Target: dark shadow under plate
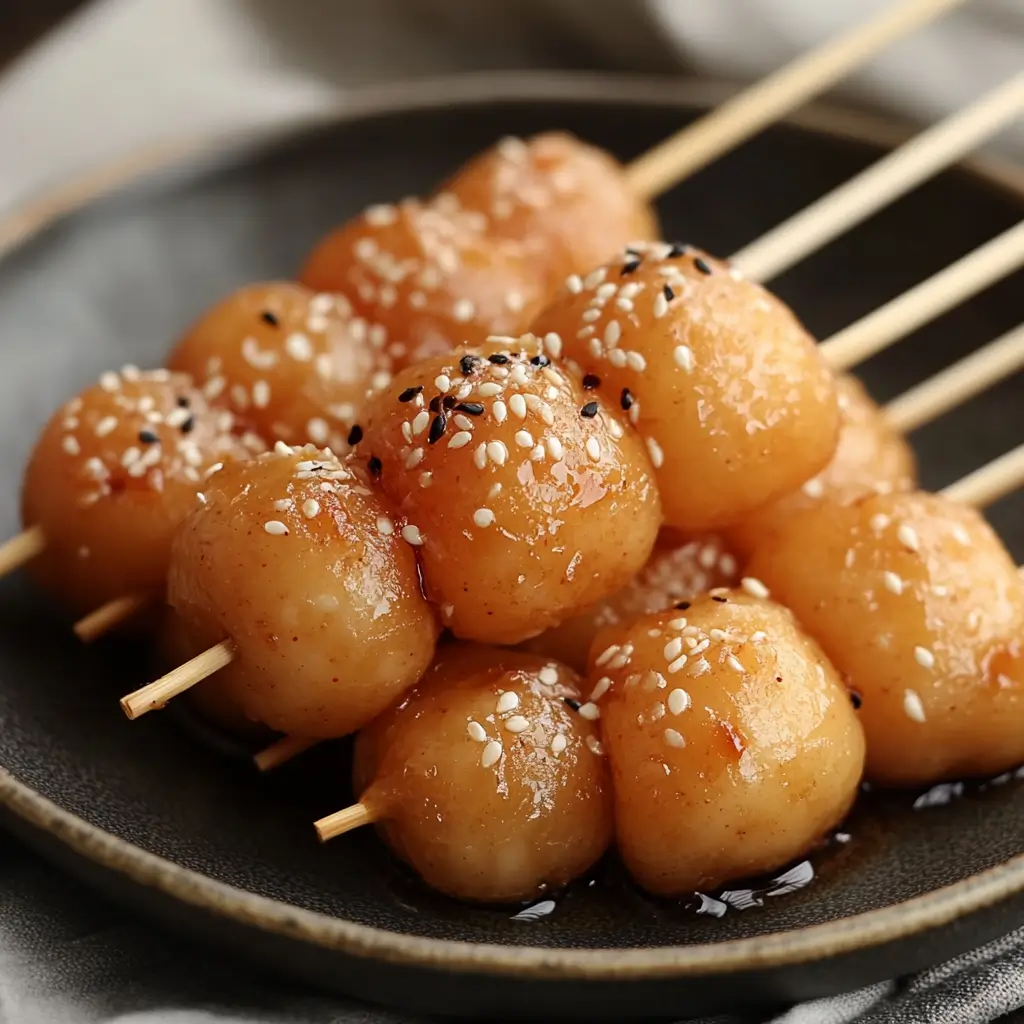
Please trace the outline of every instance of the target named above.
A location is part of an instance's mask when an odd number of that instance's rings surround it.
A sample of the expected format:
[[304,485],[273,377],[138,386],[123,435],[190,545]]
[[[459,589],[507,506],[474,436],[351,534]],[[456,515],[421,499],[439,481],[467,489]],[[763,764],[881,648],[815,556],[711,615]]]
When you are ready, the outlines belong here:
[[[146,650],[117,640],[83,651],[45,601],[17,577],[0,583],[0,762],[0,790],[11,824],[48,853],[127,901],[212,941],[230,944],[291,974],[385,1003],[478,1016],[689,1014],[832,993],[936,961],[1017,924],[1023,903],[1024,863],[1014,863],[895,914],[861,916],[972,878],[1024,852],[1024,789],[1015,781],[966,794],[944,806],[913,811],[913,795],[868,796],[847,827],[853,838],[813,858],[817,877],[806,889],[716,918],[646,899],[607,868],[596,885],[579,884],[538,921],[509,920],[514,912],[468,908],[424,892],[388,859],[370,830],[318,847],[309,822],[349,796],[343,748],[327,748],[267,778],[198,744],[166,713],[128,724],[115,698],[147,677]],[[34,438],[54,407],[105,369],[126,362],[157,366],[176,334],[208,303],[245,281],[291,274],[322,231],[370,203],[426,190],[499,135],[565,127],[628,158],[674,130],[690,113],[663,88],[647,103],[615,101],[616,86],[607,82],[582,99],[474,102],[368,117],[302,132],[219,159],[164,173],[51,225],[0,263],[1,421],[0,467],[7,482],[0,531],[17,531],[17,483]],[[966,171],[945,174],[782,278],[776,288],[820,338],[826,336],[1011,225],[1021,216],[1024,200]],[[727,254],[878,157],[877,146],[779,126],[692,178],[659,203],[666,234]],[[875,397],[885,400],[1020,321],[1023,277],[1016,275],[869,363],[864,375]],[[1020,441],[1020,379],[1008,381],[914,437],[926,486],[940,487]],[[1024,555],[1020,496],[994,507],[991,518],[1019,559]],[[159,863],[140,851],[279,904],[249,898]],[[380,934],[309,916],[310,911],[384,931]],[[457,948],[437,939],[492,945]]]

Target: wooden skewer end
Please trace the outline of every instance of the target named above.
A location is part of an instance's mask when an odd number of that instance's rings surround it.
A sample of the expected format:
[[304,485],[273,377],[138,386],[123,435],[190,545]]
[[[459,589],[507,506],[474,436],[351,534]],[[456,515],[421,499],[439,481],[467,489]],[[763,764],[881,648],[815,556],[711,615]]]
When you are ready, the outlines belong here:
[[230,663],[234,656],[234,644],[226,640],[212,647],[153,682],[123,697],[120,702],[121,708],[129,719],[133,720],[148,712],[162,707],[172,698],[179,695]]
[[361,803],[356,803],[314,822],[314,827],[320,841],[325,842],[353,829],[373,823],[377,819],[371,810]]
[[269,771],[283,764],[316,745],[319,741],[315,739],[297,736],[285,736],[253,755],[253,760],[257,768],[262,772]]
[[133,616],[149,602],[149,597],[142,595],[129,595],[111,601],[103,605],[76,622],[73,628],[76,635],[83,643],[91,643]]

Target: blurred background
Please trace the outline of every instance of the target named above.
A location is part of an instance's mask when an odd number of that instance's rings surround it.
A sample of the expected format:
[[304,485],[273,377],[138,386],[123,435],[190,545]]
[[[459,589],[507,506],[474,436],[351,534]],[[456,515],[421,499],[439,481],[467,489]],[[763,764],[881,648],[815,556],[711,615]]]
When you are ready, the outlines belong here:
[[[525,68],[591,69],[751,79],[888,4],[891,0],[287,0],[4,0],[0,35],[0,211],[47,187],[132,150],[174,139],[219,134],[303,116],[317,116],[343,105],[354,88],[432,75]],[[1024,66],[1024,0],[976,0],[894,46],[842,86],[845,98],[919,120],[929,120],[963,105]],[[1002,137],[1001,148],[1024,153],[1024,130]]]

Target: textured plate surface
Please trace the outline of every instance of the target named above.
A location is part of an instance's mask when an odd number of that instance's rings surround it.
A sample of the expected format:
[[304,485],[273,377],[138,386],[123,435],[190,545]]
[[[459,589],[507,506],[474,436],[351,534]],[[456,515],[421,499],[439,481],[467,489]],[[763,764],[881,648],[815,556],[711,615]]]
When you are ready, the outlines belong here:
[[[648,899],[623,882],[613,864],[558,899],[552,912],[528,923],[505,911],[467,908],[425,892],[386,857],[369,830],[319,848],[309,822],[349,799],[344,745],[323,749],[267,779],[205,747],[166,713],[127,723],[114,697],[148,677],[147,650],[120,640],[86,652],[73,643],[60,616],[20,578],[0,583],[0,786],[11,823],[58,859],[143,909],[317,982],[418,1009],[479,1015],[688,1013],[834,992],[932,962],[1008,927],[1020,913],[1014,895],[1024,884],[1024,782],[972,788],[943,806],[913,810],[914,795],[867,796],[847,827],[853,838],[812,858],[816,877],[802,890],[717,918]],[[0,509],[2,534],[16,532],[19,476],[36,434],[55,406],[110,366],[157,366],[174,337],[205,305],[244,281],[291,274],[320,233],[368,203],[426,190],[499,135],[565,127],[629,159],[693,115],[686,103],[610,83],[562,88],[549,81],[547,100],[522,84],[497,97],[361,116],[167,171],[52,224],[0,262],[0,465],[7,483]],[[1024,198],[964,170],[943,175],[778,281],[777,290],[823,338],[1020,219]],[[879,147],[797,128],[779,126],[699,174],[659,203],[666,234],[727,254],[878,157]],[[884,400],[1007,329],[1021,318],[1024,279],[1018,274],[871,362],[864,375],[875,396]],[[926,486],[939,487],[1020,441],[1023,388],[1013,379],[914,437]],[[1019,559],[1024,556],[1023,502],[1018,495],[999,504],[990,516]]]

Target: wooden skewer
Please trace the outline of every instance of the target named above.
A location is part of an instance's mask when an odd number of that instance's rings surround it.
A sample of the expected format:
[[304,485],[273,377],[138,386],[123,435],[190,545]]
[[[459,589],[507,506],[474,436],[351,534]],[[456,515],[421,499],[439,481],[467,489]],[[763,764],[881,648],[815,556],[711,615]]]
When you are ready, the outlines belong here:
[[942,490],[944,496],[955,501],[981,508],[988,506],[1021,486],[1024,482],[1024,443]]
[[108,602],[77,621],[73,628],[75,633],[82,642],[91,643],[110,630],[128,620],[150,603],[151,599],[148,595],[128,595]]
[[1013,120],[1024,108],[1024,75],[1023,71],[972,105],[930,128],[734,254],[730,260],[749,278],[759,281],[770,280],[969,152]]
[[937,418],[1018,370],[1024,367],[1024,323],[906,392],[886,405],[884,411],[888,424],[902,433],[908,433]]
[[258,769],[265,772],[273,769],[297,756],[318,744],[320,740],[304,737],[286,735],[253,756],[253,761]]
[[887,8],[879,15],[830,40],[753,85],[641,156],[627,168],[627,177],[635,195],[647,199],[657,196],[755,133],[829,87],[892,42],[960,4],[966,0],[905,0]]
[[164,706],[167,701],[180,694],[226,666],[233,660],[235,649],[231,641],[222,641],[153,682],[123,697],[120,702],[122,709],[128,718],[133,720],[150,711]]
[[356,803],[322,818],[314,822],[314,827],[321,842],[325,842],[337,836],[362,826],[370,824],[377,820],[376,816],[371,810],[361,803]]
[[879,352],[892,343],[942,314],[1024,264],[1024,220],[908,291],[822,342],[822,355],[834,369],[845,370]]
[[17,569],[42,553],[46,546],[45,536],[41,528],[37,526],[33,526],[7,541],[0,548],[0,576],[6,575]]

